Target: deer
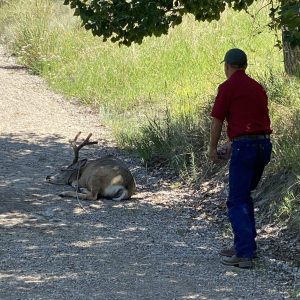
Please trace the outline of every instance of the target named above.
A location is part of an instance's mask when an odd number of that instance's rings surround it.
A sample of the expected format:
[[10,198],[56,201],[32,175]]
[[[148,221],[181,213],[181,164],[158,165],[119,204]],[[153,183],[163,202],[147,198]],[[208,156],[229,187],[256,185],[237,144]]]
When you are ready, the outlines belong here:
[[83,142],[77,145],[77,140],[81,133],[82,132],[78,132],[73,140],[69,140],[74,152],[74,158],[72,164],[65,168],[62,168],[57,174],[47,176],[46,181],[53,184],[60,185],[72,185],[77,191],[65,191],[58,194],[62,197],[77,197],[84,200],[96,200],[100,198],[107,198],[116,201],[118,201],[130,199],[136,190],[136,185],[134,177],[123,161],[112,155],[108,155],[94,159],[79,159],[79,152],[84,146],[97,144],[97,141],[90,141],[91,133],[87,136]]

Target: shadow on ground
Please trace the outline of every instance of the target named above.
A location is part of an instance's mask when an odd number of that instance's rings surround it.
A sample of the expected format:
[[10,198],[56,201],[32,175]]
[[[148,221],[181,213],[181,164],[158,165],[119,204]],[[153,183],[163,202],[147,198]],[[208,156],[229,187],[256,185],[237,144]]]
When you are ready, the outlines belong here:
[[[132,200],[119,203],[106,200],[100,200],[93,203],[58,197],[57,193],[64,187],[46,184],[44,178],[57,167],[70,162],[71,151],[69,146],[62,142],[62,136],[54,136],[41,138],[32,133],[28,133],[27,140],[16,134],[0,137],[0,162],[1,166],[0,183],[1,270],[0,299],[236,299],[239,294],[243,300],[250,293],[250,299],[259,299],[260,291],[256,286],[265,287],[265,296],[275,299],[278,292],[274,286],[264,286],[264,282],[256,279],[258,270],[245,273],[241,276],[241,271],[221,268],[216,256],[216,245],[219,241],[214,239],[214,229],[199,226],[199,235],[189,235],[186,218],[177,215],[172,207],[157,205],[151,199],[161,187],[157,184],[152,187],[152,194],[138,195]],[[101,149],[93,148],[82,154],[97,156],[117,151],[101,145]],[[239,282],[248,286],[249,290],[241,291],[236,289],[235,276],[240,276]],[[141,167],[137,164],[128,160],[133,171]],[[37,141],[30,144],[29,140]]]

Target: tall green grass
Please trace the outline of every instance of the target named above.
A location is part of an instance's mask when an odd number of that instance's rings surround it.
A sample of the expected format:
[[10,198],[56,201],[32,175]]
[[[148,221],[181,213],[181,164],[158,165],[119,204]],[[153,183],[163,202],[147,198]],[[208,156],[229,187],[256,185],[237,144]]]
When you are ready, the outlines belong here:
[[284,76],[283,53],[274,47],[275,39],[274,33],[268,31],[268,1],[261,1],[250,9],[250,13],[237,13],[227,10],[219,22],[201,23],[194,21],[193,16],[187,16],[179,27],[172,29],[168,35],[160,38],[147,38],[142,45],[125,48],[108,42],[104,43],[81,28],[79,20],[72,16],[72,12],[59,1],[49,0],[11,0],[0,6],[0,30],[1,38],[13,54],[34,73],[43,76],[53,89],[70,97],[75,97],[101,113],[102,120],[111,126],[117,140],[121,146],[137,151],[144,163],[153,164],[158,161],[171,167],[185,179],[198,180],[207,174],[209,166],[206,156],[206,151],[209,134],[209,111],[218,86],[225,78],[221,61],[228,48],[237,47],[246,50],[249,60],[248,73],[264,85],[270,98],[270,109],[274,133],[274,156],[269,168],[270,173],[288,172],[293,179],[293,189],[286,192],[289,197],[299,186],[300,128],[299,116],[300,112],[299,79]]
[[88,103],[99,105],[110,111],[121,113],[133,107],[143,108],[153,104],[169,103],[181,106],[183,99],[194,99],[197,103],[208,94],[215,94],[216,84],[223,80],[222,67],[220,63],[226,50],[231,47],[238,46],[244,48],[248,53],[252,66],[252,70],[265,65],[266,54],[269,59],[268,66],[276,70],[280,69],[281,53],[273,48],[274,36],[267,32],[254,36],[257,29],[258,20],[264,19],[261,24],[266,24],[265,17],[262,13],[258,15],[256,21],[244,13],[238,14],[230,12],[226,13],[220,22],[206,23],[195,22],[192,17],[187,17],[181,26],[171,31],[169,35],[161,38],[147,38],[142,46],[133,45],[130,49],[109,43],[105,43],[79,28],[79,20],[71,16],[71,12],[58,1],[42,0],[16,0],[3,9],[1,14],[2,24],[11,23],[5,34],[10,37],[10,48],[19,56],[21,61],[38,73],[44,76],[54,88],[70,96],[75,96]]

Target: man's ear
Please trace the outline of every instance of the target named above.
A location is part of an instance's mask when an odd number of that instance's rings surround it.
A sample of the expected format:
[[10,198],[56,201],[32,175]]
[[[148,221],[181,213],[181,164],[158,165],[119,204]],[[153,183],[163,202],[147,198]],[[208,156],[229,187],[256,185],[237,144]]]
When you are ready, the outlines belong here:
[[227,78],[229,78],[230,72],[230,65],[226,63],[224,63],[224,71]]

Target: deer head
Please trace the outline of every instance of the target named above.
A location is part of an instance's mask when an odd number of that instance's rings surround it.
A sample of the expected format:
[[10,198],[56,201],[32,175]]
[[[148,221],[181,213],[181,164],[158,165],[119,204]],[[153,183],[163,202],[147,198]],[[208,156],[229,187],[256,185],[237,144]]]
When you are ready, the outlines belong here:
[[99,142],[95,141],[90,141],[90,137],[92,136],[92,133],[89,134],[85,140],[78,145],[77,144],[77,140],[81,133],[82,132],[78,132],[73,140],[69,140],[74,152],[74,156],[72,164],[71,164],[67,167],[61,168],[59,172],[57,174],[50,176],[50,175],[46,177],[46,180],[51,183],[56,184],[62,185],[69,184],[75,180],[76,180],[76,177],[80,176],[81,169],[84,167],[87,162],[87,159],[85,159],[79,160],[79,152],[84,146],[89,145],[97,144]]

